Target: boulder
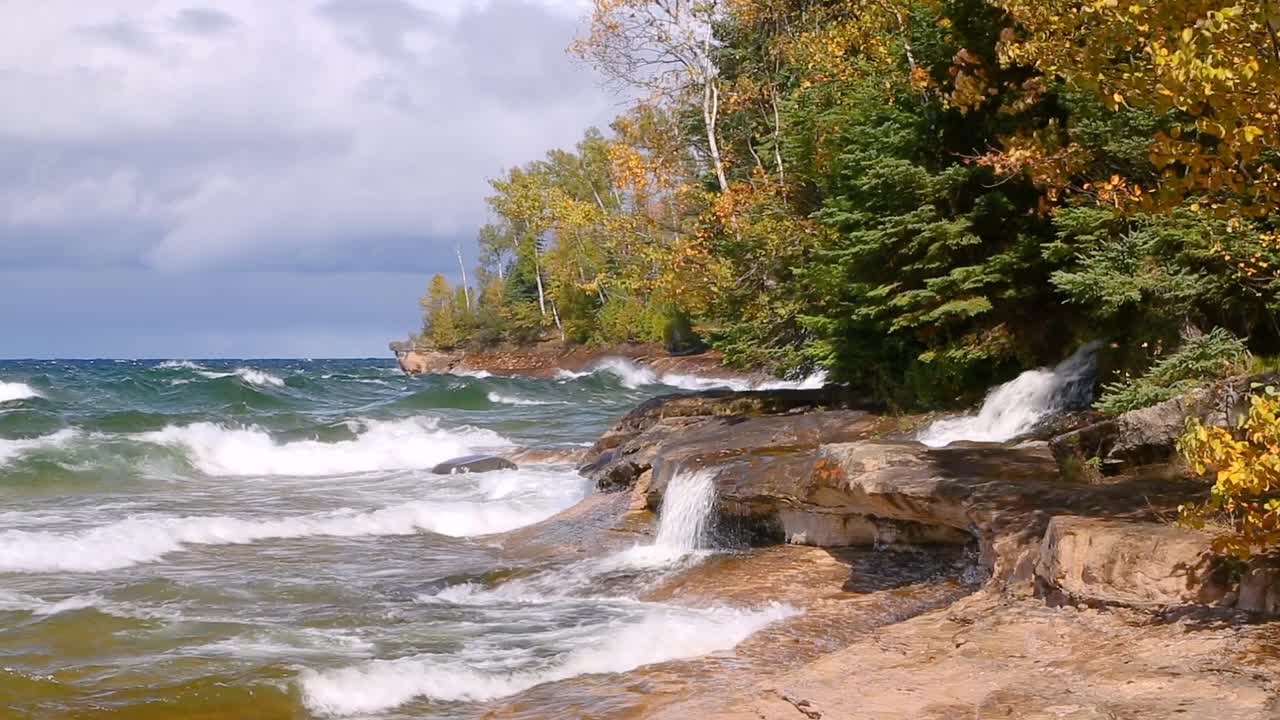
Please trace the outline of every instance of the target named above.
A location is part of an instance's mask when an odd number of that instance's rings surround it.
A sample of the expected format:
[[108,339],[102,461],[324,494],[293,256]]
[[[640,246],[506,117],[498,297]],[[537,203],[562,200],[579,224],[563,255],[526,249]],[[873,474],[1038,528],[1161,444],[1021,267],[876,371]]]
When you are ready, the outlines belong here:
[[1167,464],[1177,462],[1176,441],[1185,431],[1187,419],[1194,417],[1208,424],[1231,426],[1246,412],[1249,395],[1259,387],[1280,382],[1280,372],[1234,378],[1209,385],[1155,405],[1121,414],[1057,436],[1049,444],[1065,476],[1079,478],[1086,469],[1095,469],[1102,474],[1113,475],[1138,466]]
[[517,465],[509,460],[500,457],[489,455],[470,455],[453,459],[436,465],[433,469],[434,474],[478,473],[502,470],[512,470],[517,469]]
[[1061,592],[1067,600],[1152,609],[1165,606],[1195,603],[1206,604],[1221,600],[1227,594],[1229,578],[1226,570],[1209,552],[1211,537],[1203,532],[1179,528],[1168,524],[1060,515],[1050,520],[1041,545],[1036,574],[1044,589]]

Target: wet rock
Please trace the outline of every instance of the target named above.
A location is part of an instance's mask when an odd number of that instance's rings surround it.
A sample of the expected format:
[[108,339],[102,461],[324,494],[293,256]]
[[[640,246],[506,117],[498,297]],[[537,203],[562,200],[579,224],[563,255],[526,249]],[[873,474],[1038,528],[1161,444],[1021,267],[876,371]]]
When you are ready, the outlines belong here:
[[407,375],[416,375],[445,372],[451,369],[458,359],[456,354],[443,353],[430,351],[419,351],[408,343],[402,342],[393,342],[388,346],[395,354],[400,369]]
[[[841,388],[830,386],[824,389],[752,391],[714,391],[654,398],[636,407],[601,437],[587,453],[581,472],[603,490],[620,490],[630,488],[639,476],[652,467],[656,458],[698,453],[700,444],[704,454],[783,444],[812,446],[837,439],[850,422],[856,421],[862,433],[868,424],[882,425],[884,421],[864,422],[872,418],[864,411],[880,408],[874,404],[857,401]],[[827,415],[815,420],[816,411],[827,411],[842,407],[854,415]],[[751,420],[782,417],[762,424]],[[697,427],[696,435],[689,434]]]
[[489,455],[470,455],[453,459],[436,465],[433,469],[433,473],[438,474],[478,473],[502,470],[512,470],[517,469],[517,465],[509,460],[500,457]]
[[1153,609],[1158,607],[1194,603],[1208,604],[1220,601],[1227,593],[1228,574],[1209,552],[1211,538],[1207,533],[1179,528],[1168,524],[1060,515],[1050,521],[1042,542],[1036,576],[1046,589],[1060,591],[1069,599],[1101,604]]
[[1206,423],[1225,426],[1233,425],[1246,411],[1250,394],[1259,387],[1280,382],[1280,372],[1261,375],[1234,378],[1191,391],[1187,395],[1101,421],[1055,437],[1049,442],[1055,457],[1067,477],[1087,479],[1088,469],[1092,468],[1105,475],[1113,475],[1137,466],[1176,463],[1176,441],[1184,432],[1188,418],[1197,418]]

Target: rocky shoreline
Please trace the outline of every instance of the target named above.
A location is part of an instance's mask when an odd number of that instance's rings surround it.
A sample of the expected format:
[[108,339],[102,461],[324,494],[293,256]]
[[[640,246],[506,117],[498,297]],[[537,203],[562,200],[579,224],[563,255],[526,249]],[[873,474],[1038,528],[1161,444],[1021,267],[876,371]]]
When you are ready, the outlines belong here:
[[437,373],[467,374],[473,373],[540,378],[553,378],[560,372],[583,372],[608,359],[622,359],[659,374],[693,375],[763,383],[774,378],[764,373],[738,370],[726,366],[722,354],[712,350],[688,355],[671,355],[661,345],[645,344],[622,344],[598,347],[548,342],[525,345],[502,345],[482,350],[463,350],[444,352],[416,349],[405,343],[395,342],[389,346],[396,355],[401,370],[410,375]]
[[[754,667],[728,690],[679,694],[646,707],[643,717],[786,718],[1064,718],[1280,718],[1280,622],[1280,574],[1263,560],[1242,569],[1209,554],[1210,535],[1171,524],[1177,505],[1203,497],[1206,486],[1169,472],[1176,435],[1187,415],[1231,417],[1254,383],[1239,379],[1200,392],[1192,402],[1181,400],[1101,422],[1089,414],[1058,421],[1029,436],[998,444],[959,443],[933,449],[911,439],[922,418],[890,416],[836,388],[761,392],[720,391],[660,398],[643,404],[623,418],[585,454],[581,470],[601,491],[559,517],[506,536],[503,542],[584,553],[646,533],[670,482],[679,473],[702,472],[713,477],[716,490],[715,523],[722,545],[742,548],[747,557],[819,558],[826,568],[846,548],[974,547],[977,561],[969,590],[915,615],[875,625],[820,656],[795,655],[790,663]],[[750,578],[758,600],[786,599],[796,592],[762,560]],[[794,601],[821,607],[827,622],[840,624],[843,610],[856,614],[858,598],[834,590]],[[1079,473],[1080,460],[1101,457],[1105,472]],[[684,589],[697,593],[697,573]]]

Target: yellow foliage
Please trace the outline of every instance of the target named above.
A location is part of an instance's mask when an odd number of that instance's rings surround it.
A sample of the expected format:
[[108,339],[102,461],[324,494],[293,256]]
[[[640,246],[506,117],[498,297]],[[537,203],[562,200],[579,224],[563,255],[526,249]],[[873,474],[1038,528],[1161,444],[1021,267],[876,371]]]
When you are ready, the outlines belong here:
[[1240,427],[1232,429],[1209,426],[1194,420],[1179,442],[1179,449],[1193,471],[1201,475],[1211,475],[1215,481],[1210,496],[1205,503],[1181,508],[1184,523],[1202,528],[1208,520],[1220,517],[1227,519],[1233,531],[1216,538],[1214,548],[1218,552],[1244,558],[1280,542],[1280,395],[1269,386],[1264,394],[1252,397],[1249,412]]
[[1226,212],[1253,217],[1271,216],[1280,202],[1280,167],[1266,154],[1280,145],[1280,5],[1274,0],[1144,0],[1125,4],[1104,0],[1050,0],[996,0],[1018,24],[1003,35],[999,49],[1003,62],[1035,66],[1049,76],[1061,77],[1080,87],[1092,89],[1115,109],[1142,107],[1156,112],[1177,111],[1188,120],[1152,138],[1151,161],[1167,173],[1156,198],[1175,206],[1188,196],[1205,195],[1217,198]]

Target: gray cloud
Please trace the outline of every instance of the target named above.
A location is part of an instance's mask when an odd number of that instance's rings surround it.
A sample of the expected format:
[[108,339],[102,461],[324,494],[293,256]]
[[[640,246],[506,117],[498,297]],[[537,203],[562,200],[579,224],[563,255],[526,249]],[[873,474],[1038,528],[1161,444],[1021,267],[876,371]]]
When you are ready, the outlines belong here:
[[562,50],[574,34],[582,0],[332,0],[317,7],[311,0],[220,0],[216,10],[177,0],[138,3],[131,0],[45,0],[0,8],[0,22],[24,28],[0,46],[0,222],[0,355],[380,355],[388,337],[399,337],[417,324],[416,299],[431,272],[455,272],[454,246],[471,252],[476,229],[485,219],[486,179],[555,147],[572,146],[586,126],[606,122],[615,109],[585,69],[570,62]]
[[199,7],[183,8],[173,20],[173,27],[179,32],[195,36],[212,36],[233,30],[239,23],[232,15],[215,9]]
[[[543,4],[510,0],[455,5],[397,0],[332,0],[315,9],[302,0],[266,4],[229,0],[226,11],[195,8],[148,15],[126,0],[114,0],[116,14],[85,25],[72,2],[53,2],[39,30],[62,40],[48,55],[0,47],[0,90],[23,112],[0,119],[0,249],[8,267],[110,265],[176,270],[276,267],[312,270],[427,267],[430,257],[469,242],[484,216],[485,179],[556,146],[570,146],[586,126],[606,121],[611,109],[586,70],[571,63],[562,51],[577,29],[575,15]],[[159,41],[149,28],[180,25],[181,32]],[[237,33],[212,45],[205,38],[231,28]],[[130,52],[95,56],[94,46]],[[59,37],[58,20],[76,32]]]
[[90,41],[128,51],[146,54],[155,51],[155,46],[153,40],[147,32],[133,22],[122,18],[118,18],[112,21],[99,24],[86,25],[79,28],[79,32]]

